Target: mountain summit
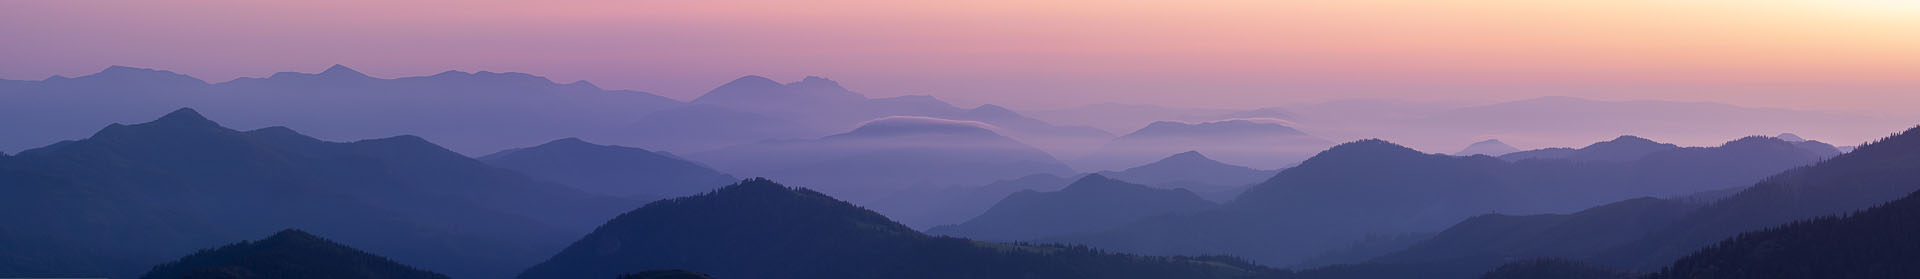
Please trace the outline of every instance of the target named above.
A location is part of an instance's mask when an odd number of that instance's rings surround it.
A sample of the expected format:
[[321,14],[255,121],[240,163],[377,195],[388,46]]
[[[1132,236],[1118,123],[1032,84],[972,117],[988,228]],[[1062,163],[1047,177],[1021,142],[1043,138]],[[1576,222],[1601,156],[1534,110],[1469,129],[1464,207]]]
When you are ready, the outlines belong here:
[[1261,182],[1273,176],[1277,171],[1256,169],[1223,163],[1209,158],[1198,151],[1189,151],[1176,154],[1152,163],[1119,171],[1104,171],[1099,174],[1116,179],[1163,188],[1185,188],[1201,194],[1211,200],[1222,201],[1229,200],[1247,186]]
[[765,179],[751,179],[705,194],[659,201],[618,216],[546,261],[521,273],[518,278],[614,278],[617,274],[656,269],[680,269],[709,271],[715,278],[1063,278],[1246,278],[1276,271],[1228,259],[1146,257],[1112,254],[1077,247],[1009,245],[925,235],[871,211],[805,188],[790,188]]
[[444,279],[449,277],[436,273],[417,269],[318,237],[300,230],[287,229],[262,240],[250,242],[245,241],[195,253],[173,262],[155,267],[141,279],[177,279],[218,278],[247,279],[318,279],[341,278],[418,279]]
[[1198,151],[1211,154],[1221,161],[1258,168],[1276,169],[1293,164],[1332,143],[1287,126],[1285,121],[1276,119],[1232,119],[1219,121],[1192,123],[1168,121],[1159,121],[1110,141],[1091,154],[1078,160],[1077,164],[1098,169],[1116,169],[1141,165],[1171,154],[1188,151]]
[[1473,143],[1462,150],[1453,154],[1457,156],[1468,156],[1475,155],[1498,156],[1521,151],[1496,139],[1489,139],[1482,141]]
[[1049,237],[1106,230],[1143,218],[1171,214],[1189,213],[1213,207],[1214,204],[1185,189],[1158,189],[1108,178],[1098,174],[1090,174],[1055,192],[1020,191],[1008,196],[983,214],[962,224],[931,228],[931,233],[994,241],[1029,241]]
[[351,68],[338,64],[334,64],[316,75],[319,76],[329,78],[340,78],[363,79],[371,79],[371,77]]
[[575,138],[565,138],[532,147],[507,150],[478,158],[487,164],[521,172],[535,177],[560,183],[588,192],[650,201],[658,199],[702,193],[737,180],[732,177],[695,162],[688,161],[670,154],[623,146],[599,145]]
[[1529,159],[1565,159],[1579,161],[1612,161],[1617,162],[1637,160],[1649,154],[1662,151],[1681,149],[1677,145],[1662,143],[1639,137],[1628,135],[1622,135],[1612,140],[1595,143],[1579,149],[1565,148],[1553,148],[1516,152],[1499,156],[1502,159],[1513,161]]

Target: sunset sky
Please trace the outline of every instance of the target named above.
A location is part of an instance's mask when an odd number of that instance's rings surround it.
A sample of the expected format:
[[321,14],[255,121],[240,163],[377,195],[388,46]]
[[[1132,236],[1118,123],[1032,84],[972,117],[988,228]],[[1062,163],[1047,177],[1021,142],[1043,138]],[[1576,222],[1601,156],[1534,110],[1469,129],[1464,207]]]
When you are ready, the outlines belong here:
[[871,96],[930,94],[962,104],[996,103],[1021,108],[1044,108],[1103,102],[1244,108],[1354,98],[1492,101],[1558,95],[1614,100],[1647,99],[1719,102],[1752,106],[1903,113],[1920,104],[1920,0],[1312,1],[827,1],[437,1],[192,1],[4,1],[0,11],[0,79],[37,80],[52,75],[84,75],[114,64],[165,69],[216,81],[288,71],[314,72],[341,63],[380,77],[426,75],[450,69],[528,72],[562,81],[587,80],[608,88],[641,90],[686,100],[732,78],[753,73],[788,82],[810,74],[832,78]]

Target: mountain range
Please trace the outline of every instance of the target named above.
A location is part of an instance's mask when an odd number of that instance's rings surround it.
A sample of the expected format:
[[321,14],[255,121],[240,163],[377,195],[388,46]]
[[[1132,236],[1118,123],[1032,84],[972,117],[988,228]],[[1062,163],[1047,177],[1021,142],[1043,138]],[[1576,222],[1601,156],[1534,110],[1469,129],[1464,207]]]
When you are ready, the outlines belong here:
[[1213,160],[1197,151],[1190,151],[1172,155],[1151,163],[1118,171],[1103,171],[1098,174],[1120,180],[1168,189],[1180,188],[1190,190],[1210,200],[1224,202],[1239,194],[1249,186],[1263,181],[1277,173],[1277,170],[1261,170],[1228,164]]
[[1075,172],[1044,151],[1000,134],[1001,128],[986,123],[925,117],[893,116],[868,121],[850,131],[816,139],[767,141],[688,155],[690,157],[732,174],[780,179],[799,185],[817,185],[821,191],[847,196],[851,200],[864,202],[895,189],[912,188],[934,188],[951,185],[980,185],[1002,179],[1016,178],[1037,173],[1069,175]]
[[[1761,273],[1738,273],[1733,270],[1763,270],[1756,266],[1747,269],[1733,265],[1746,260],[1778,258],[1784,255],[1812,255],[1816,252],[1773,252],[1774,248],[1756,250],[1751,244],[1794,245],[1817,242],[1811,238],[1771,242],[1752,241],[1749,235],[1778,226],[1823,227],[1842,222],[1831,216],[1869,208],[1920,190],[1913,162],[1920,162],[1920,129],[1907,131],[1813,165],[1782,171],[1723,199],[1697,204],[1651,198],[1631,199],[1566,215],[1489,215],[1472,218],[1455,225],[1436,236],[1406,249],[1354,266],[1343,267],[1341,272],[1362,272],[1436,278],[1470,278],[1512,259],[1543,257],[1577,260],[1613,270],[1640,271],[1670,270],[1665,276],[1684,278],[1750,278]],[[1852,230],[1824,229],[1831,239],[1878,239],[1858,236],[1883,233],[1899,226]],[[1829,245],[1825,251],[1849,251],[1865,244]],[[1879,238],[1872,247],[1886,247],[1888,238]],[[1783,275],[1794,278],[1788,270],[1764,275]],[[1738,242],[1746,248],[1720,248]],[[1683,273],[1702,270],[1724,270],[1710,273]],[[1695,259],[1676,261],[1692,252]],[[1781,232],[1776,237],[1802,237]],[[1773,266],[1809,266],[1804,264],[1777,264]],[[1854,268],[1871,269],[1873,265],[1863,264]],[[1899,259],[1888,254],[1877,258]],[[1848,254],[1853,252],[1818,252]]]
[[1786,171],[1763,180],[1740,192],[1690,213],[1670,226],[1654,230],[1640,240],[1594,255],[1593,261],[1600,264],[1640,270],[1656,268],[1697,249],[1743,232],[1757,230],[1798,220],[1842,214],[1863,209],[1896,199],[1920,189],[1920,150],[1920,129],[1909,129],[1904,132],[1864,145],[1853,151],[1813,165]]
[[[684,105],[678,101],[639,91],[601,89],[588,82],[557,83],[542,77],[519,73],[445,71],[436,75],[387,79],[371,77],[344,66],[335,65],[317,73],[280,72],[264,78],[243,78],[212,84],[196,78],[167,71],[115,66],[94,74],[72,78],[59,77],[0,85],[0,121],[0,126],[20,134],[0,140],[0,148],[21,149],[86,135],[88,128],[137,121],[181,107],[192,107],[217,114],[234,116],[229,125],[254,128],[278,126],[299,127],[324,139],[355,139],[407,134],[433,139],[464,153],[488,152],[576,135],[589,135],[626,124],[649,112]],[[91,107],[83,113],[66,108]]]
[[969,109],[959,108],[931,96],[915,95],[885,98],[870,98],[847,89],[838,82],[825,78],[809,76],[799,81],[784,84],[759,76],[745,76],[721,85],[690,102],[692,106],[649,115],[622,133],[646,146],[691,152],[707,151],[732,145],[754,143],[760,140],[814,138],[853,128],[869,120],[893,116],[916,116],[980,122],[1003,128],[1004,135],[1033,144],[1051,152],[1071,153],[1082,152],[1079,147],[1101,142],[1113,137],[1110,133],[1085,126],[1058,126],[1023,116],[1011,110],[989,104]]
[[531,147],[506,150],[478,158],[489,165],[516,171],[541,179],[557,182],[586,192],[642,200],[653,200],[702,193],[737,180],[731,176],[721,173],[704,165],[684,159],[672,154],[629,147],[593,144],[577,138],[566,138]]
[[1606,203],[1644,196],[1663,196],[1738,187],[1784,170],[1817,162],[1823,158],[1775,138],[1751,137],[1708,148],[1686,148],[1657,152],[1632,161],[1579,161],[1568,159],[1541,159],[1510,161],[1481,156],[1467,157],[1427,154],[1380,140],[1366,140],[1338,145],[1253,187],[1220,208],[1191,214],[1148,218],[1108,231],[1044,239],[1088,245],[1125,252],[1163,255],[1224,253],[1241,256],[1267,264],[1288,265],[1345,246],[1366,236],[1439,231],[1470,217],[1489,213],[1528,214],[1570,212]]
[[1871,208],[1844,215],[1830,216],[1792,222],[1778,227],[1737,235],[1683,257],[1647,277],[1659,279],[1672,278],[1908,278],[1920,276],[1920,268],[1912,264],[1920,261],[1920,245],[1911,237],[1920,231],[1913,220],[1920,220],[1920,195],[1911,195]]
[[1155,122],[1145,127],[1114,139],[1090,154],[1075,160],[1079,167],[1097,170],[1112,170],[1149,163],[1164,156],[1189,151],[1197,151],[1214,155],[1224,162],[1257,168],[1274,169],[1286,167],[1303,159],[1311,153],[1332,145],[1332,143],[1288,126],[1284,120],[1272,119],[1232,119],[1212,122],[1192,123],[1168,121]]
[[1159,189],[1109,178],[1095,173],[1083,177],[1059,191],[1043,192],[1028,190],[1014,193],[1001,200],[981,215],[956,225],[933,227],[926,233],[990,241],[1018,241],[1111,229],[1135,220],[1159,215],[1184,214],[1218,206],[1185,189]]
[[[377,78],[338,64],[317,73],[279,72],[263,78],[246,77],[215,83],[170,71],[114,66],[94,74],[71,78],[56,76],[41,81],[0,81],[0,129],[19,131],[21,136],[0,139],[0,149],[20,150],[88,134],[84,127],[135,121],[180,107],[191,107],[223,115],[239,116],[228,123],[237,127],[293,126],[327,139],[352,139],[408,134],[434,140],[464,154],[479,154],[541,143],[555,138],[578,137],[599,142],[681,152],[696,152],[765,140],[819,137],[848,129],[868,119],[904,115],[980,121],[1008,128],[1009,135],[1056,152],[1091,148],[1113,137],[1111,133],[1084,126],[1056,126],[991,104],[965,110],[926,95],[871,99],[841,87],[839,83],[815,76],[784,85],[759,76],[746,76],[723,85],[688,103],[640,91],[603,89],[584,81],[558,83],[543,77],[522,73],[448,71],[429,76]],[[65,109],[75,107],[103,108],[82,113]]]
[[1282,106],[1294,115],[1286,119],[1323,138],[1334,139],[1386,138],[1422,150],[1451,150],[1473,142],[1465,139],[1498,138],[1507,143],[1519,146],[1558,146],[1629,134],[1693,145],[1698,145],[1751,135],[1768,135],[1785,132],[1847,140],[1827,142],[1839,145],[1850,145],[1908,127],[1913,119],[1836,111],[1816,111],[1742,106],[1719,103],[1651,100],[1605,100],[1558,96],[1550,96],[1495,102],[1417,102],[1382,100],[1342,100]]
[[619,274],[658,269],[703,270],[718,278],[1254,278],[1284,275],[1283,271],[1274,270],[1223,257],[1148,257],[1107,253],[1082,247],[1047,245],[1000,244],[925,235],[870,211],[805,188],[791,188],[763,179],[751,179],[705,194],[659,201],[616,217],[550,259],[523,272],[518,278],[611,278]]
[[153,121],[131,125],[112,124],[86,139],[66,141],[0,159],[0,206],[0,210],[16,213],[0,216],[4,242],[20,244],[0,251],[0,258],[31,260],[0,262],[0,277],[135,277],[152,265],[194,250],[296,226],[329,235],[371,251],[460,277],[488,279],[529,263],[602,220],[641,202],[590,194],[482,163],[410,135],[343,143],[322,141],[280,126],[243,132],[225,128],[190,109],[180,109]]
[[1612,140],[1595,143],[1581,148],[1550,148],[1534,150],[1511,152],[1497,157],[1512,161],[1547,158],[1572,160],[1577,161],[1629,161],[1636,160],[1656,152],[1679,149],[1677,145],[1657,142],[1652,140],[1633,136],[1621,136]]

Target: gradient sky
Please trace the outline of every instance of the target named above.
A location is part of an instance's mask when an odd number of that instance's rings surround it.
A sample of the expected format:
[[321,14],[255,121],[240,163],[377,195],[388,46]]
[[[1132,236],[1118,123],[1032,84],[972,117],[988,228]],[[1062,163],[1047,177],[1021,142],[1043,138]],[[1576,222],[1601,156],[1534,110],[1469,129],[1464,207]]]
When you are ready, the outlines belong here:
[[644,90],[684,100],[740,75],[759,74],[786,81],[813,74],[833,78],[871,96],[931,94],[963,104],[994,103],[1031,108],[1109,102],[1240,108],[1354,98],[1421,100],[1507,100],[1548,95],[1612,99],[1661,99],[1823,110],[1857,110],[1899,113],[1920,105],[1920,0],[1309,1],[841,1],[468,1],[0,1],[0,79],[40,79],[52,75],[83,75],[114,64],[173,70],[214,81],[286,71],[316,72],[332,64],[345,64],[381,77],[425,75],[451,69],[529,72],[562,81],[587,80],[608,88]]

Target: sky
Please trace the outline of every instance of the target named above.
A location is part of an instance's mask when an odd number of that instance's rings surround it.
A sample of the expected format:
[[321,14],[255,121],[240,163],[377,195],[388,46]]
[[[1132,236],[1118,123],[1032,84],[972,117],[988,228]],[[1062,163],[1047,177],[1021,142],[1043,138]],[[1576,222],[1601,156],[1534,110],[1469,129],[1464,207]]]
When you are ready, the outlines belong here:
[[1898,113],[1920,104],[1920,0],[1748,0],[1470,1],[1447,0],[1255,1],[854,1],[425,1],[0,1],[0,79],[35,80],[53,75],[82,76],[114,64],[170,70],[216,82],[283,71],[315,72],[340,63],[379,77],[427,75],[447,70],[527,72],[566,82],[583,79],[607,88],[642,90],[686,101],[733,78],[754,73],[789,82],[810,75],[829,77],[870,96],[929,94],[961,104],[995,103],[1017,108],[1052,108],[1108,102],[1197,107],[1245,108],[1357,98],[1411,100],[1509,100],[1551,95],[1613,100],[1646,99],[1719,102],[1749,106]]

